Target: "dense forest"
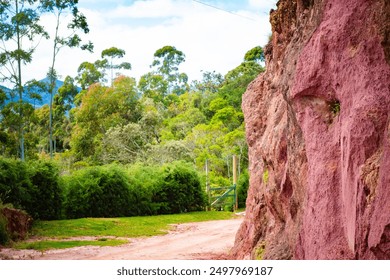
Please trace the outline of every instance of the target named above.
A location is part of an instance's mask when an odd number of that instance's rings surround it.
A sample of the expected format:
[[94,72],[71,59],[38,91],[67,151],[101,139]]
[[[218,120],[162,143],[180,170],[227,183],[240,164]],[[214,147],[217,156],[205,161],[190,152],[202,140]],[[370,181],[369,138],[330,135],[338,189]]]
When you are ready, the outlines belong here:
[[[67,76],[63,82],[58,81],[55,66],[56,59],[63,47],[80,48],[92,52],[93,46],[92,42],[83,43],[81,37],[89,31],[86,19],[77,9],[77,1],[29,1],[30,5],[18,6],[19,1],[2,1],[0,5],[0,37],[4,46],[0,54],[1,80],[14,87],[0,87],[0,165],[0,200],[28,210],[32,215],[42,198],[38,197],[34,203],[29,189],[33,188],[35,194],[42,193],[48,181],[67,186],[67,199],[57,198],[75,206],[53,206],[53,212],[34,216],[47,219],[60,218],[66,211],[68,217],[93,216],[111,216],[115,213],[94,214],[85,209],[76,212],[75,207],[86,202],[71,201],[73,193],[81,192],[87,183],[80,182],[94,178],[119,180],[116,176],[126,176],[127,183],[144,189],[146,185],[159,185],[161,190],[172,174],[188,173],[191,179],[195,172],[202,190],[206,181],[204,167],[207,159],[209,165],[208,182],[213,185],[231,185],[231,167],[232,155],[237,155],[239,159],[240,183],[243,187],[240,205],[244,204],[246,195],[248,162],[241,99],[249,83],[263,70],[263,52],[260,46],[255,47],[244,54],[242,63],[224,75],[211,71],[204,71],[202,80],[189,81],[187,74],[180,71],[180,66],[185,60],[185,54],[173,46],[164,46],[156,51],[150,65],[150,71],[138,79],[120,74],[122,69],[131,70],[131,63],[123,60],[126,50],[116,47],[102,51],[100,60],[80,62],[77,77]],[[61,14],[69,10],[72,18],[66,29],[69,34],[55,34],[53,41],[53,62],[45,79],[22,82],[23,67],[27,64],[40,62],[33,60],[33,49],[23,49],[22,41],[34,42],[41,37],[49,38],[44,27],[40,25],[40,14],[53,13],[58,17],[57,26],[63,24]],[[154,214],[158,213],[190,211],[192,207],[169,209],[160,203],[158,207],[142,212],[136,211],[115,212],[119,215]],[[148,197],[158,203],[160,194],[156,191]],[[28,198],[23,203],[23,192]],[[77,187],[72,181],[79,182]],[[105,184],[93,182],[100,186]],[[52,196],[48,200],[56,199]],[[102,186],[101,193],[105,192]]]

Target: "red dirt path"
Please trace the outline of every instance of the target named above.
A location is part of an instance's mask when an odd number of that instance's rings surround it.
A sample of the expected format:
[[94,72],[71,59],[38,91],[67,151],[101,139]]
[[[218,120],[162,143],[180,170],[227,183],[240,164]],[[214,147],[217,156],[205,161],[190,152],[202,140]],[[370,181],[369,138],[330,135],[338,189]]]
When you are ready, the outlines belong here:
[[28,259],[51,260],[131,260],[165,260],[177,259],[188,260],[211,259],[227,259],[230,248],[234,245],[235,235],[243,219],[241,217],[230,220],[212,221],[175,225],[171,231],[165,235],[146,238],[135,238],[129,239],[130,242],[124,245],[113,247],[106,247],[86,246],[66,249],[50,250],[43,252],[32,250],[28,250],[0,249],[0,259]]

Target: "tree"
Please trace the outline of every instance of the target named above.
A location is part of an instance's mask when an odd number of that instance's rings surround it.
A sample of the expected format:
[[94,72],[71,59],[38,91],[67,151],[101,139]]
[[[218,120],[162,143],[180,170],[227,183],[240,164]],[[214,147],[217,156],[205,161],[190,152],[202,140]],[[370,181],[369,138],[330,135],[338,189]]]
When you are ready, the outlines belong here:
[[[50,108],[49,121],[49,143],[50,157],[53,158],[53,98],[56,80],[57,80],[57,75],[55,68],[56,59],[61,49],[66,46],[71,48],[75,47],[79,47],[83,50],[93,51],[93,46],[91,42],[85,44],[81,44],[81,39],[77,32],[80,31],[85,34],[89,32],[89,30],[86,18],[83,14],[79,12],[77,5],[78,1],[70,0],[63,0],[59,1],[49,0],[41,0],[42,8],[44,11],[54,14],[56,20],[53,43],[53,49],[52,62],[48,72],[49,84],[50,103],[49,108]],[[68,34],[60,37],[60,29],[62,22],[63,16],[70,13],[72,15],[71,20],[67,25],[68,30]]]
[[260,64],[265,61],[263,49],[259,46],[257,46],[248,51],[247,52],[244,57],[244,61],[253,61],[259,64]]
[[131,64],[128,62],[123,62],[120,64],[113,64],[113,59],[116,58],[121,58],[127,53],[123,50],[115,47],[111,47],[111,48],[103,50],[101,54],[101,57],[104,59],[110,59],[109,64],[109,68],[111,72],[111,85],[113,82],[113,70],[116,69],[120,69],[131,70]]
[[112,87],[107,87],[97,83],[89,87],[81,98],[81,105],[73,110],[74,124],[72,131],[71,146],[78,160],[89,158],[94,161],[98,162],[101,158],[102,148],[102,140],[109,129],[114,127],[121,126],[134,121],[140,118],[140,111],[135,79],[121,76],[115,80]]
[[220,73],[205,71],[206,72],[202,72],[202,80],[200,81],[194,81],[192,86],[194,90],[198,90],[203,94],[211,94],[216,93],[223,83],[224,79],[224,78]]
[[145,152],[145,146],[148,142],[148,138],[143,128],[138,124],[134,123],[130,123],[124,126],[120,125],[109,129],[104,136],[103,141],[103,162],[110,163],[114,161],[118,161],[125,164],[130,163],[135,163],[139,159],[144,158],[143,155]]
[[74,79],[68,75],[64,81],[63,85],[58,89],[58,93],[54,96],[53,105],[53,149],[55,153],[59,149],[63,149],[69,145],[70,136],[71,130],[71,125],[70,120],[68,115],[74,103],[74,100],[80,90],[77,87],[74,83]]
[[263,51],[261,47],[255,47],[250,50],[246,53],[244,57],[244,61],[238,66],[227,73],[224,78],[224,81],[218,92],[218,95],[228,101],[229,105],[233,106],[237,110],[241,110],[242,96],[250,82],[254,80],[257,75],[265,70],[261,63],[264,61]]
[[154,102],[163,102],[165,97],[168,95],[168,83],[164,78],[162,75],[155,74],[155,73],[150,72],[148,73],[143,75],[140,79],[138,85],[138,87],[143,96],[153,99]]
[[178,68],[181,63],[185,61],[185,57],[184,53],[171,46],[165,46],[157,50],[154,54],[154,60],[151,66],[156,68],[155,73],[162,75],[164,79],[168,82],[168,94],[173,93],[179,95],[184,93],[188,88],[187,81],[188,83],[188,76],[184,73],[180,73]]
[[190,108],[182,113],[166,121],[167,125],[166,125],[169,130],[174,138],[172,139],[177,140],[184,139],[191,131],[195,126],[199,124],[204,123],[206,119],[199,109],[195,108]]
[[106,66],[103,66],[101,61],[98,61],[94,63],[88,62],[82,62],[78,68],[78,76],[76,77],[76,81],[78,82],[81,87],[82,90],[87,90],[92,84],[104,81],[104,73],[100,69]]
[[27,49],[23,47],[26,40],[32,42],[39,42],[36,37],[47,37],[48,36],[43,27],[39,24],[41,7],[36,0],[15,0],[13,1],[0,1],[0,39],[2,42],[0,57],[0,66],[2,67],[1,76],[1,80],[10,82],[14,87],[12,93],[16,93],[19,97],[18,114],[19,114],[18,135],[20,146],[19,151],[21,160],[25,160],[24,132],[23,91],[22,70],[23,66],[32,61],[32,55],[38,45],[33,45]]

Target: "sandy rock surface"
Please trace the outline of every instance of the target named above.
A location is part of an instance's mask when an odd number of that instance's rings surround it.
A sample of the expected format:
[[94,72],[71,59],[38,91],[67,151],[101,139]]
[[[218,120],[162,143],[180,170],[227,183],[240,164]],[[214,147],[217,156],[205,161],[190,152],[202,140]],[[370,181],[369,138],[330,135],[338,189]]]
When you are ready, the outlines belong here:
[[243,98],[250,167],[250,183],[245,220],[237,236],[233,254],[237,259],[260,257],[267,259],[390,259],[390,63],[390,2],[385,0],[370,1],[362,0],[279,0],[277,9],[270,12],[270,20],[273,32],[269,43],[265,49],[266,71],[250,84]]

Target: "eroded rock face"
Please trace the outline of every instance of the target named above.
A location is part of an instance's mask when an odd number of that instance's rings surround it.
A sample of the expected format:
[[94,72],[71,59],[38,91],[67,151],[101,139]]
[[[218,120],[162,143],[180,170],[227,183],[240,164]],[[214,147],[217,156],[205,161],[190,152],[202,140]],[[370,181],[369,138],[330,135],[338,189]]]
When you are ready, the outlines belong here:
[[340,0],[280,0],[276,11],[271,11],[270,18],[273,30],[272,40],[266,48],[267,71],[252,82],[243,98],[243,104],[250,161],[250,188],[248,196],[246,218],[238,233],[232,253],[235,258],[293,259],[390,259],[390,24],[390,1]]
[[23,240],[27,237],[30,230],[31,230],[33,219],[27,214],[23,211],[16,209],[5,207],[4,207],[0,209],[0,214],[6,218],[7,222],[7,230],[10,235],[10,238],[15,241],[18,240]]

